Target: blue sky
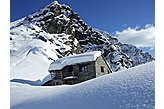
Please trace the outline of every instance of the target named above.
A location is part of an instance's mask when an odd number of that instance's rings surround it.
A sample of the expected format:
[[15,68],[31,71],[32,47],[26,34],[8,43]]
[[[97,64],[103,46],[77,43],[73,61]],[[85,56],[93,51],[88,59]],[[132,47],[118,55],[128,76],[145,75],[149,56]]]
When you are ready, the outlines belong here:
[[[145,32],[149,34],[153,34],[154,30],[153,32],[147,31],[146,30],[145,26],[148,24],[154,25],[155,19],[155,0],[58,0],[59,3],[69,5],[73,10],[79,14],[79,15],[89,26],[110,32],[111,34],[115,35],[116,31],[122,32],[125,30],[129,30],[126,28],[130,27],[132,29],[138,31],[133,33],[135,33],[140,32],[144,34],[146,34],[142,32]],[[18,19],[28,15],[49,4],[55,0],[10,0],[10,17],[11,15],[10,21],[14,21]],[[145,50],[151,52],[152,55],[154,55],[154,49],[152,50],[148,49],[152,48],[152,44],[151,46],[146,46],[147,48],[141,47]],[[128,36],[130,34],[131,30],[127,32]],[[139,31],[143,29],[145,29],[145,31]],[[119,35],[117,34],[118,38],[121,33],[120,33]],[[124,41],[126,42],[124,43],[128,42],[130,41]],[[136,36],[135,34],[132,36]],[[147,37],[146,36],[142,36],[145,37]],[[154,40],[153,37],[152,40]],[[151,38],[146,38],[149,39]]]

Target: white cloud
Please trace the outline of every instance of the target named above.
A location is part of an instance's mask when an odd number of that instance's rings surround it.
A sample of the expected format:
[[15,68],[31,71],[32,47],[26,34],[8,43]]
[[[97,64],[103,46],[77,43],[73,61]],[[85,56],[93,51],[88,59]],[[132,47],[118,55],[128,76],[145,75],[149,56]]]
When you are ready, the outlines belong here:
[[149,47],[153,49],[154,49],[155,43],[155,26],[151,24],[147,24],[147,26],[146,24],[144,28],[142,28],[142,29],[137,26],[136,28],[132,28],[128,27],[128,28],[120,32],[118,31],[117,30],[115,36],[117,37],[120,42],[134,45],[138,47]]

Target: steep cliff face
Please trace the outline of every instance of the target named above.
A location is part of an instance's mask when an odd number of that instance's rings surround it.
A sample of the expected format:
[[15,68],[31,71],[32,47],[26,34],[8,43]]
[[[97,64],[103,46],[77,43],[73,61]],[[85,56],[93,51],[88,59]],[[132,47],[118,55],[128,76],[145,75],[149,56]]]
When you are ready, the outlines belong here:
[[108,33],[90,27],[80,18],[78,14],[74,12],[70,7],[66,5],[62,5],[55,1],[51,4],[42,9],[37,12],[30,15],[26,17],[11,23],[11,34],[10,38],[11,42],[11,56],[16,55],[22,55],[17,53],[20,52],[25,47],[24,52],[21,52],[23,54],[30,49],[37,48],[37,51],[40,52],[50,60],[55,60],[62,57],[89,51],[93,51],[97,50],[102,51],[103,55],[107,60],[111,67],[113,71],[117,71],[123,68],[128,68],[144,63],[154,60],[154,58],[148,53],[146,53],[136,47],[132,45],[124,44],[120,42],[115,38]]

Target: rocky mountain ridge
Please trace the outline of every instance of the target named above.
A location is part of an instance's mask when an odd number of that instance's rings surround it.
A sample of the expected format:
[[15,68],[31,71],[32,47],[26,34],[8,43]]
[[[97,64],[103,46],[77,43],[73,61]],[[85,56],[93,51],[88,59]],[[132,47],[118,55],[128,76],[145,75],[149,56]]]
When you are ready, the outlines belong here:
[[[10,51],[12,56],[18,55],[22,55],[28,52],[32,51],[33,54],[35,51],[39,52],[49,60],[51,61],[66,56],[85,52],[90,51],[96,51],[98,50],[102,52],[107,61],[110,65],[113,71],[117,71],[124,68],[128,68],[151,61],[155,59],[148,53],[143,51],[136,47],[132,45],[120,43],[117,38],[112,37],[110,34],[97,29],[90,27],[82,20],[78,14],[73,11],[70,7],[66,5],[61,5],[56,1],[35,13],[16,21],[11,23],[10,33],[11,47]],[[22,57],[24,56],[19,56]]]

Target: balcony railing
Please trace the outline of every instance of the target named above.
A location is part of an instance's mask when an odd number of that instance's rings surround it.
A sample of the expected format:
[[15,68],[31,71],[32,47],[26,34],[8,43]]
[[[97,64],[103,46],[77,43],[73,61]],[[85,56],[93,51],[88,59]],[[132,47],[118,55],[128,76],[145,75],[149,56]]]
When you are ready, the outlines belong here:
[[62,79],[66,77],[72,76],[76,76],[75,73],[76,72],[71,71],[73,72],[66,72],[64,75],[63,72],[51,72],[51,75],[53,79]]
[[73,72],[68,72],[67,71],[66,76],[75,76],[75,73]]

